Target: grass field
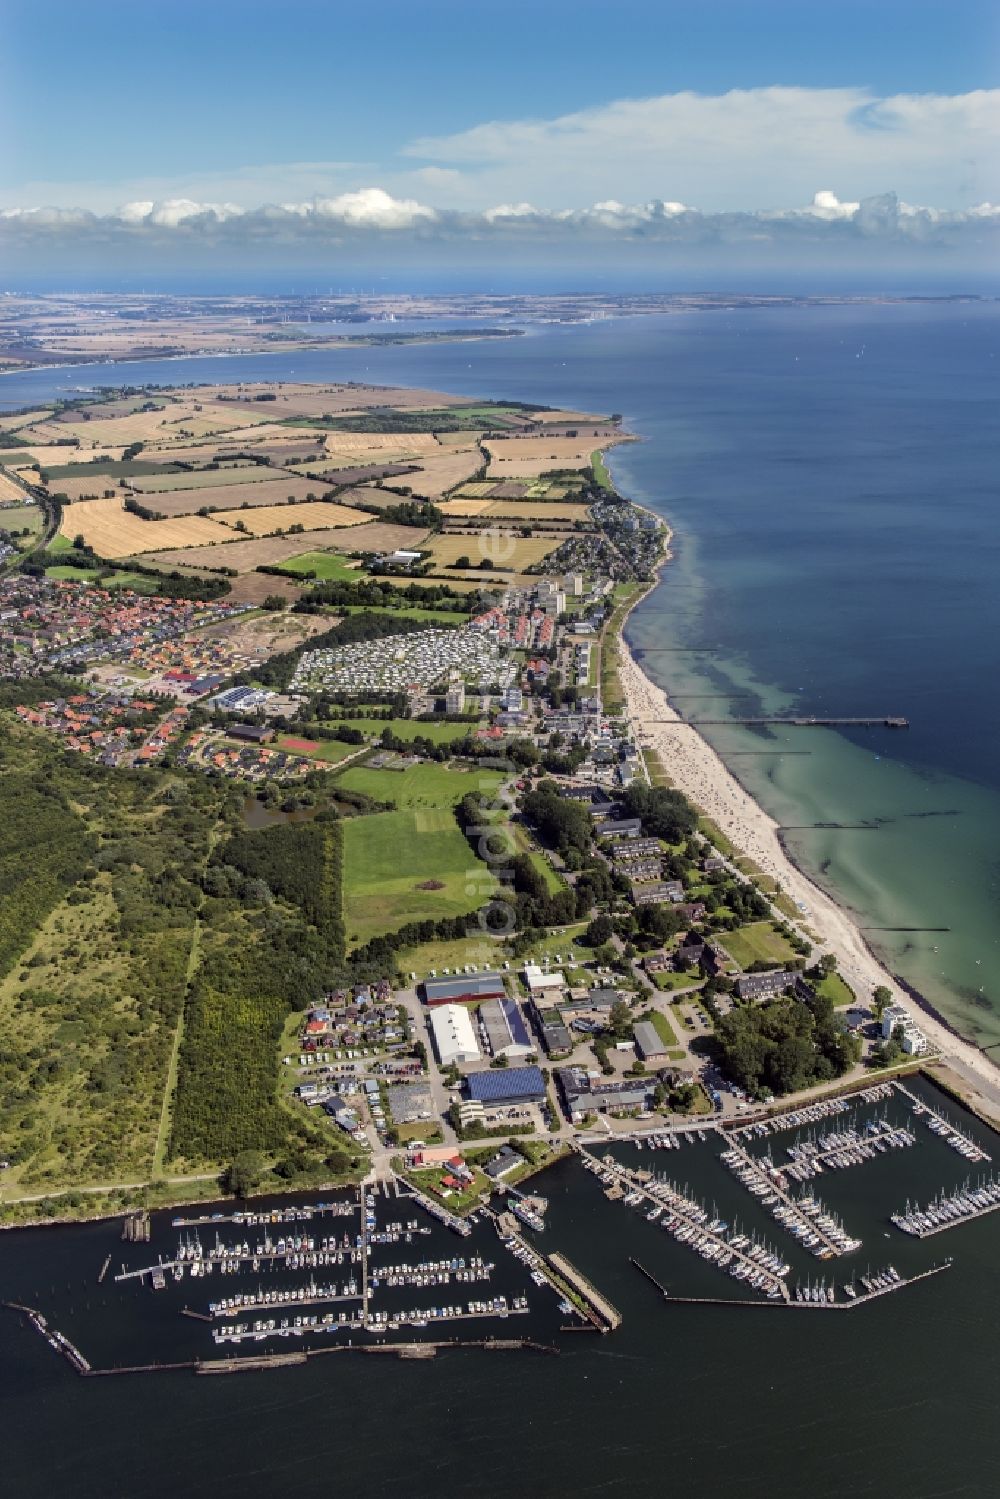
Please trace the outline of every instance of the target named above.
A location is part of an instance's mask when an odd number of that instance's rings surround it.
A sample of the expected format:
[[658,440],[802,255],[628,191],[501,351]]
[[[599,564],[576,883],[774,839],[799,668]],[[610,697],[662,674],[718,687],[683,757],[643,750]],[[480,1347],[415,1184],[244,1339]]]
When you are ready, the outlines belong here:
[[440,976],[447,967],[453,972],[468,966],[490,969],[502,968],[503,961],[508,958],[506,944],[499,939],[490,937],[476,929],[469,937],[452,940],[426,943],[403,951],[397,957],[399,969],[406,975],[414,972],[419,979],[425,979],[434,969]]
[[27,528],[34,532],[40,531],[42,526],[43,514],[40,506],[28,504],[7,506],[0,508],[0,528],[12,531],[19,531]]
[[552,962],[558,961],[565,964],[569,953],[573,953],[576,961],[583,961],[590,958],[591,954],[590,950],[579,945],[588,925],[585,921],[567,927],[561,931],[551,933],[539,939],[519,961],[519,967],[527,960],[541,962],[547,958]]
[[840,975],[835,972],[828,975],[818,982],[812,981],[818,993],[830,999],[836,1007],[846,1007],[853,1003],[856,997],[854,992]]
[[504,778],[500,772],[473,768],[461,769],[438,764],[418,761],[403,772],[374,768],[365,765],[353,766],[337,777],[335,785],[394,804],[398,808],[447,810],[450,817],[452,808],[467,794],[478,794],[487,799],[491,798]]
[[[156,580],[138,573],[118,572],[104,579],[100,585],[105,589],[128,588],[140,593],[151,594],[156,593]],[[96,583],[100,576],[99,570],[69,565],[46,568],[46,577],[58,580]]]
[[[344,824],[344,914],[348,943],[353,946],[417,920],[471,913],[488,900],[496,884],[487,866],[476,858],[449,809],[408,807],[400,810],[347,820]],[[422,883],[439,881],[441,888],[423,890]]]
[[378,738],[388,727],[398,739],[412,740],[420,736],[434,743],[446,743],[463,737],[466,732],[476,726],[477,720],[470,718],[467,727],[460,723],[438,722],[423,723],[413,719],[393,718],[389,720],[360,716],[342,720],[329,721],[328,728],[349,727]]
[[349,562],[340,554],[313,551],[303,553],[290,559],[281,564],[282,571],[298,576],[313,572],[318,580],[357,581],[359,564]]
[[661,1012],[654,1009],[645,1014],[642,1018],[649,1021],[654,1027],[660,1040],[668,1047],[675,1047],[679,1044],[677,1037],[667,1017]]
[[734,931],[721,934],[721,943],[741,968],[747,969],[754,961],[766,961],[778,966],[797,956],[789,943],[777,933],[770,922],[764,921],[745,926]]
[[549,894],[559,893],[564,887],[564,882],[558,873],[547,860],[544,854],[533,845],[524,828],[519,824],[514,828],[515,838],[519,852],[526,854],[533,867],[542,878]]

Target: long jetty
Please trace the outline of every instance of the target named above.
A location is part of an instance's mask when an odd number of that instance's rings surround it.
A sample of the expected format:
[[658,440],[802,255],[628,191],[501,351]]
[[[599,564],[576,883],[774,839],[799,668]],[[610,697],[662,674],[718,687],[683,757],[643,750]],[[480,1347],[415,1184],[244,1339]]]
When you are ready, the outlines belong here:
[[[969,1160],[974,1162],[991,1161],[992,1157],[985,1150],[956,1127],[952,1122],[915,1094],[897,1078],[894,1082],[895,1089],[908,1100],[915,1115],[924,1119],[932,1129],[941,1138]],[[931,1124],[931,1120],[938,1126],[937,1131]]]
[[[809,715],[805,716],[768,716],[713,719],[685,719],[679,720],[691,726],[746,726],[835,727],[882,727],[890,729],[905,729],[909,727],[909,719],[899,716],[846,717],[823,717]],[[676,720],[653,720],[653,722],[676,723]]]
[[771,1300],[740,1298],[680,1296],[666,1294],[665,1299],[672,1304],[709,1305],[727,1308],[742,1307],[810,1310],[815,1311],[848,1311],[909,1287],[951,1268],[953,1262],[949,1259],[913,1276],[894,1281],[887,1285],[842,1301],[827,1301],[813,1302],[790,1300],[786,1302]]

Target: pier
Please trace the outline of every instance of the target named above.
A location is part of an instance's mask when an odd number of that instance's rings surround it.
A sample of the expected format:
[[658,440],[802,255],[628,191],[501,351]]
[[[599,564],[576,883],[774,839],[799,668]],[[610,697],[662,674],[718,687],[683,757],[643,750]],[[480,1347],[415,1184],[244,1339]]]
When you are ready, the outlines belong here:
[[861,1241],[849,1237],[842,1227],[838,1227],[815,1199],[798,1200],[792,1197],[784,1186],[780,1170],[770,1160],[762,1161],[754,1157],[734,1138],[720,1160],[758,1200],[801,1244],[819,1257],[825,1259],[852,1252],[860,1246]]
[[708,1214],[673,1186],[622,1166],[608,1155],[603,1163],[581,1148],[580,1153],[587,1168],[603,1180],[610,1176],[628,1185],[629,1189],[623,1200],[631,1207],[643,1199],[651,1206],[650,1221],[662,1218],[662,1224],[676,1239],[737,1279],[746,1281],[769,1296],[787,1298],[789,1293],[783,1277],[789,1271],[778,1255],[751,1244],[744,1236],[727,1237],[727,1224],[709,1222]]
[[[843,717],[822,717],[809,715],[790,717],[774,716],[716,719],[683,719],[679,721],[694,727],[707,726],[761,727],[768,726],[851,728],[880,727],[891,729],[908,729],[910,720],[901,716]],[[675,720],[649,720],[653,722],[671,724]]]
[[770,1308],[786,1310],[837,1311],[848,1311],[917,1284],[951,1268],[953,1262],[949,1259],[907,1278],[901,1277],[886,1285],[841,1301],[801,1301],[791,1300],[784,1302],[744,1298],[704,1297],[666,1295],[665,1299],[672,1304],[684,1305],[713,1306],[725,1308]]
[[940,1196],[925,1207],[911,1208],[908,1202],[904,1212],[891,1214],[891,1221],[899,1230],[919,1239],[927,1238],[986,1216],[1000,1209],[1000,1181],[995,1178],[972,1189],[968,1185],[947,1197]]
[[974,1163],[993,1160],[990,1155],[962,1132],[944,1116],[918,1097],[898,1079],[894,1081],[895,1090],[908,1100],[915,1116],[924,1119],[930,1129],[966,1159]]

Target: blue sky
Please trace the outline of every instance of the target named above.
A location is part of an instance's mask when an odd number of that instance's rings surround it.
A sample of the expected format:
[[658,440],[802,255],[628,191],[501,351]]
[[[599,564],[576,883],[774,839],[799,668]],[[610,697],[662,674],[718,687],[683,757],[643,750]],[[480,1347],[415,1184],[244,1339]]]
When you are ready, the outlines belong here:
[[420,262],[430,241],[448,242],[448,256],[490,259],[500,238],[526,262],[591,247],[594,264],[607,264],[611,241],[637,261],[692,261],[706,244],[724,265],[733,245],[779,245],[778,259],[824,262],[882,256],[896,242],[903,259],[937,254],[937,265],[987,264],[995,249],[991,208],[1000,202],[1000,4],[978,0],[618,0],[505,0],[383,0],[373,4],[211,0],[144,3],[3,0],[0,40],[5,63],[0,115],[0,243],[17,260],[78,253],[87,264],[101,235],[109,262],[211,261],[213,245],[276,265],[350,259],[366,235],[365,254]]

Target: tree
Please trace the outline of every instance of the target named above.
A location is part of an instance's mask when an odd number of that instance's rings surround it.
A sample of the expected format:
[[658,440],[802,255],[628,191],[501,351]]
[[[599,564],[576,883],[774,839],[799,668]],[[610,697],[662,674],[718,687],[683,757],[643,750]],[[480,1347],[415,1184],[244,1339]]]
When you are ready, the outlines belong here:
[[820,954],[817,964],[819,970],[822,977],[827,977],[836,972],[837,968],[837,959],[835,954],[829,953]]
[[879,985],[874,989],[872,999],[872,1008],[877,1020],[881,1021],[884,1011],[892,1001],[892,994],[887,986]]
[[608,1028],[616,1040],[626,1040],[630,1034],[632,1027],[632,1016],[628,1005],[624,1000],[618,999],[613,1003],[609,1013]]
[[261,1182],[267,1170],[267,1164],[263,1155],[257,1150],[246,1150],[240,1152],[223,1173],[222,1184],[224,1189],[236,1196],[244,1198],[250,1195]]
[[595,948],[603,945],[609,941],[613,934],[613,927],[610,918],[604,914],[598,914],[589,924],[584,935],[584,939],[588,945]]

